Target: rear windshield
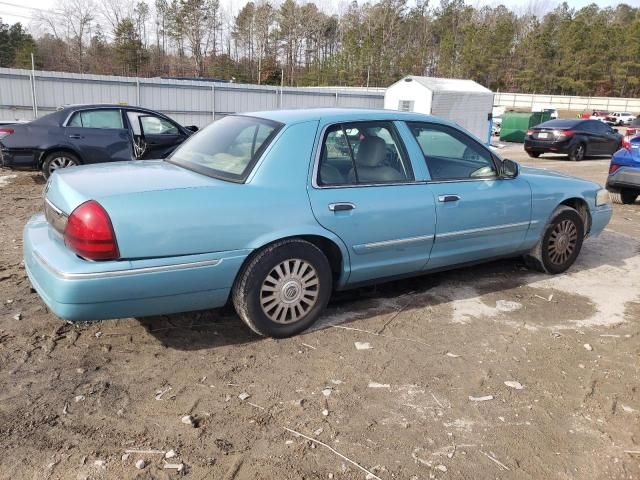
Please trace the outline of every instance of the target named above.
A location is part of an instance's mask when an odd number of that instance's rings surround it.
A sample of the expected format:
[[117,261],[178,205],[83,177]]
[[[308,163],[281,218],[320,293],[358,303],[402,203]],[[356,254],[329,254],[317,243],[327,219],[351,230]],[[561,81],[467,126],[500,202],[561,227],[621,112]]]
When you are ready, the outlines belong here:
[[541,123],[534,128],[572,128],[576,126],[580,121],[573,120],[567,119],[560,119],[556,120],[551,120]]
[[193,136],[173,153],[169,159],[170,162],[209,176],[226,180],[238,182],[244,182],[262,153],[276,134],[282,125],[276,122],[260,118],[244,116],[228,116],[211,124]]

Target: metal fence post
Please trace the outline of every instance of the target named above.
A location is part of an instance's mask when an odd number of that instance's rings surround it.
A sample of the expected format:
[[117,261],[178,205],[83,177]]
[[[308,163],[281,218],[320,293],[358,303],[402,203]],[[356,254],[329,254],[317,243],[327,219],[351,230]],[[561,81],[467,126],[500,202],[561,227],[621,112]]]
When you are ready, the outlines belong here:
[[33,107],[34,119],[38,118],[37,95],[36,90],[35,71],[35,67],[34,56],[31,52],[31,65],[32,63],[31,78],[32,101]]
[[136,102],[137,106],[141,106],[140,104],[141,94],[140,89],[141,89],[139,77],[136,77]]
[[212,115],[212,121],[215,121],[215,87],[212,83],[211,89],[211,93],[212,99],[211,103]]

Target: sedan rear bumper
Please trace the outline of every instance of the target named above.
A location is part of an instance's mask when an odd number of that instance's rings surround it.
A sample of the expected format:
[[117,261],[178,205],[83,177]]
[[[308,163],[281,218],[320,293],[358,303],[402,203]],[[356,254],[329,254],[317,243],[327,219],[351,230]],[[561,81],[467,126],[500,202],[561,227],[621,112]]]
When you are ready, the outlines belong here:
[[529,139],[525,139],[524,146],[525,150],[529,152],[538,153],[546,153],[548,152],[555,153],[568,154],[570,147],[570,141],[548,141]]
[[24,231],[24,263],[29,278],[34,288],[54,314],[66,320],[83,321],[165,314],[221,307],[226,303],[236,275],[249,252],[243,251],[220,252],[180,257],[126,261],[90,262],[79,258],[66,248],[56,232],[51,230],[42,215],[37,215],[28,222]]
[[8,168],[22,168],[33,169],[37,168],[37,163],[38,163],[36,154],[30,149],[8,149],[4,147],[0,147],[0,166]]

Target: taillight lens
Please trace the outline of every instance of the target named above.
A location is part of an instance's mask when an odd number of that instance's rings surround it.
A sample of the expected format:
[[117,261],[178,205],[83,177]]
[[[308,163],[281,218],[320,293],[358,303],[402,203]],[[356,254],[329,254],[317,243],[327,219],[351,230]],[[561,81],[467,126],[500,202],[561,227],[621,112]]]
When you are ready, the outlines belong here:
[[558,132],[557,136],[564,137],[569,137],[573,136],[576,132],[572,130],[562,130]]
[[0,128],[0,139],[2,139],[14,133],[14,130],[9,128]]
[[83,258],[91,260],[111,260],[119,258],[119,252],[113,228],[108,214],[98,202],[90,200],[77,207],[69,216],[64,233],[65,244],[76,253]]
[[627,128],[626,133],[627,136],[631,136],[636,134],[638,129],[634,128]]
[[629,150],[631,150],[631,144],[629,135],[622,138],[622,148]]
[[526,135],[531,136],[534,134],[534,130],[530,129],[528,129],[526,133]]
[[610,164],[609,174],[612,174],[616,172],[620,167],[619,165],[614,164]]

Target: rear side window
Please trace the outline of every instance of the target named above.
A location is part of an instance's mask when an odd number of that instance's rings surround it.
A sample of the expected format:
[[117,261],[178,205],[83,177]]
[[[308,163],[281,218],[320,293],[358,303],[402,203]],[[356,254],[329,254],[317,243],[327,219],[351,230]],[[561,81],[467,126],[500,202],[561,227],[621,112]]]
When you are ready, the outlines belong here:
[[170,158],[171,162],[207,175],[226,180],[241,182],[245,180],[262,153],[283,125],[269,120],[253,117],[239,116],[228,116],[211,124],[191,137],[188,141],[178,148]]
[[424,155],[432,180],[458,180],[476,178],[489,178],[497,176],[497,172],[491,154],[478,143],[463,133],[451,127],[445,125],[422,123],[409,123],[409,128],[416,139]]
[[333,125],[326,130],[322,146],[317,178],[318,185],[323,186],[368,185],[409,182],[415,180],[409,161],[392,123],[388,122],[359,122],[355,123]]
[[74,114],[69,122],[68,126],[86,128],[111,129],[124,129],[122,116],[120,110],[112,109],[105,109],[103,110],[93,110],[81,111]]

